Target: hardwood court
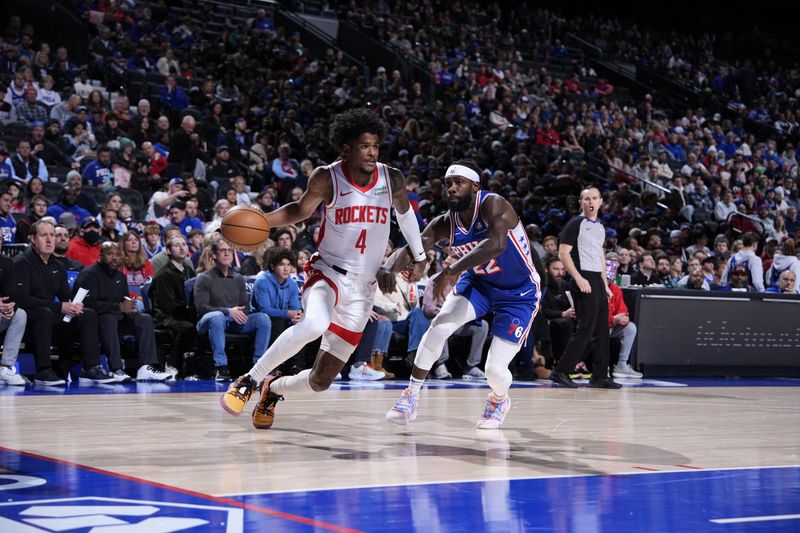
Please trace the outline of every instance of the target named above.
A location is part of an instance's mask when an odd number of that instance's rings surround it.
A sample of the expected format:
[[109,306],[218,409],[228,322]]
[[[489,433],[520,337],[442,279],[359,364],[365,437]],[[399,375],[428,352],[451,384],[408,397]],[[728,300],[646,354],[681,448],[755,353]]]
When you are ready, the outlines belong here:
[[[318,395],[296,396],[278,404],[275,426],[270,430],[254,430],[247,414],[235,419],[221,410],[216,402],[224,387],[212,383],[184,385],[215,392],[147,393],[148,385],[117,386],[117,390],[139,394],[102,394],[24,393],[0,395],[0,446],[190,491],[243,502],[260,501],[271,494],[344,489],[355,489],[447,484],[585,476],[602,480],[608,474],[679,472],[756,467],[782,467],[799,464],[800,426],[797,411],[800,390],[797,386],[627,387],[620,391],[572,390],[538,386],[511,389],[512,409],[501,432],[474,429],[488,390],[481,387],[425,388],[418,419],[406,428],[385,423],[382,417],[399,395],[400,387],[385,389],[381,384],[352,389],[345,387]],[[290,512],[351,528],[348,518],[363,501],[343,497],[327,503],[329,510],[310,517],[307,502]],[[423,529],[402,510],[381,509],[367,530],[383,531],[395,520],[399,530]],[[482,529],[480,523],[465,524],[439,507],[453,508],[451,503],[435,502],[426,523],[440,522],[443,530]],[[544,499],[556,510],[563,499],[572,502],[570,494],[554,494]],[[530,518],[522,510],[520,528],[541,510],[529,509]],[[501,491],[500,503],[513,501],[513,494]],[[800,526],[800,521],[784,520],[773,524]],[[800,514],[797,484],[792,490]],[[483,526],[493,523],[484,512]],[[569,527],[565,530],[604,530]]]

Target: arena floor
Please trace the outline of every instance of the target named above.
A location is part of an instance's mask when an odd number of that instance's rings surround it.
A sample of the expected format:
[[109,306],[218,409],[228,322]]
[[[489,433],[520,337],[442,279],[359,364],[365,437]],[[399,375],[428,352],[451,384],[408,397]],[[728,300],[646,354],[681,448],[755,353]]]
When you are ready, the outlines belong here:
[[4,532],[76,531],[109,532],[236,531],[438,531],[719,532],[800,531],[800,379],[728,380],[670,379],[628,383],[621,391],[557,389],[548,383],[519,384],[511,390],[513,405],[503,431],[479,431],[474,428],[487,394],[486,384],[460,381],[434,382],[424,391],[419,418],[409,427],[390,426],[382,419],[405,383],[338,384],[325,395],[292,397],[279,404],[274,428],[263,432],[251,428],[249,417],[234,418],[220,410],[217,399],[226,386],[209,382],[100,386],[47,390],[0,387],[0,530]]

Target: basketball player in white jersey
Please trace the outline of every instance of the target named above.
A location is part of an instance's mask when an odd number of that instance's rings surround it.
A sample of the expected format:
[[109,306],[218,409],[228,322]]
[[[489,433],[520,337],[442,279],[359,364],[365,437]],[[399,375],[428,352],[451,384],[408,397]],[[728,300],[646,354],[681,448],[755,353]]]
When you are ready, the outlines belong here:
[[[307,280],[303,288],[304,317],[300,322],[284,331],[247,374],[238,378],[220,400],[222,407],[231,414],[238,416],[254,390],[261,384],[260,400],[252,413],[254,427],[265,430],[273,425],[275,404],[289,392],[321,392],[328,388],[358,345],[372,308],[376,284],[385,292],[394,292],[395,273],[381,269],[389,236],[391,211],[394,206],[398,223],[407,242],[410,258],[415,264],[408,270],[412,281],[419,280],[425,271],[426,260],[417,219],[410,206],[402,172],[378,162],[380,141],[384,126],[375,113],[360,108],[337,115],[331,127],[331,143],[341,149],[341,159],[333,164],[315,169],[310,176],[307,189],[300,199],[266,215],[272,228],[304,221],[315,213],[320,203],[324,204],[324,218],[319,234],[318,251],[307,264]],[[322,336],[322,343],[312,369],[302,371],[296,375],[277,378],[268,374],[306,345]]]

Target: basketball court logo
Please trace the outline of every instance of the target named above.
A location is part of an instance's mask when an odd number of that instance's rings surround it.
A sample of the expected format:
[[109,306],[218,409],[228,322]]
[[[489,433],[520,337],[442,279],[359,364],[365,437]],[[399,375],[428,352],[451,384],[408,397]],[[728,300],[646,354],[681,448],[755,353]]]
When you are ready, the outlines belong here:
[[149,531],[163,533],[183,531],[193,531],[234,533],[243,531],[243,510],[228,507],[97,497],[70,498],[0,503],[0,531],[44,532],[74,530],[109,531]]

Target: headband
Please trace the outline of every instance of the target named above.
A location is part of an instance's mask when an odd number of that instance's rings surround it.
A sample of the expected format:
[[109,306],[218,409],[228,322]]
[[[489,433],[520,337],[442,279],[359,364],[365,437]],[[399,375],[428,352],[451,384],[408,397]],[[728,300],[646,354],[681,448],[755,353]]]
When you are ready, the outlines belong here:
[[446,172],[445,176],[451,176],[455,175],[463,177],[473,182],[480,183],[480,176],[473,170],[468,167],[462,165],[454,164],[449,166]]

